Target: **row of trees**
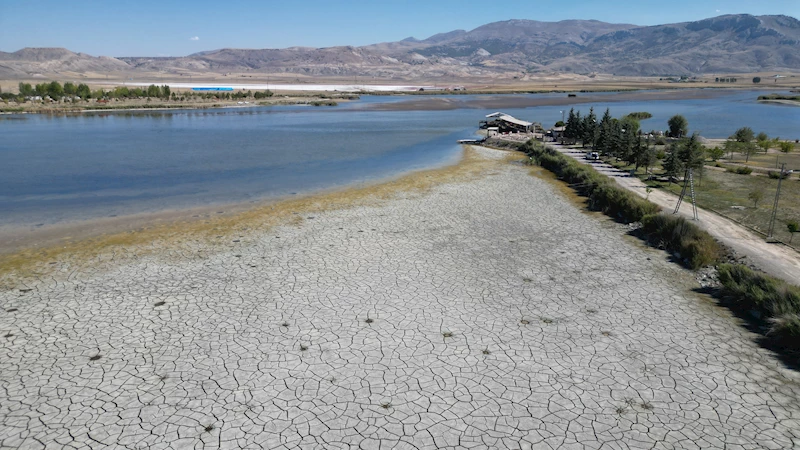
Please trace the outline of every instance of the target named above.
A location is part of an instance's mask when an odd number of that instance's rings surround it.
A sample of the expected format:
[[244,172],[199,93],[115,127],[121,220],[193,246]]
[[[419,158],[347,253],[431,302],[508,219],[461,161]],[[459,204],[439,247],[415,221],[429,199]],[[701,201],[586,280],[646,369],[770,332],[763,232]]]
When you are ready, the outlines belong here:
[[709,158],[715,161],[727,154],[739,153],[745,155],[746,161],[760,149],[766,153],[771,148],[778,148],[786,154],[795,149],[792,143],[778,138],[770,139],[766,133],[755,134],[750,127],[742,127],[729,137],[722,148],[705,148],[696,133],[689,136],[687,119],[680,114],[669,118],[667,135],[675,139],[662,151],[657,151],[649,133],[645,136],[640,129],[639,122],[630,115],[620,119],[612,118],[608,108],[598,124],[592,107],[587,116],[581,116],[580,111],[570,110],[564,134],[566,138],[575,142],[580,141],[584,147],[590,147],[605,156],[611,156],[635,166],[637,171],[641,166],[647,170],[658,159],[663,159],[663,168],[669,177],[679,177],[688,167],[702,173],[705,159]]
[[77,96],[83,98],[89,98],[91,91],[88,85],[82,83],[77,85],[71,82],[67,82],[62,86],[58,81],[53,81],[49,83],[41,83],[33,86],[29,83],[20,82],[18,86],[20,96],[25,97],[39,96],[43,97],[48,96],[55,100],[59,100],[65,96]]
[[110,91],[103,91],[103,97],[106,98],[124,99],[135,98],[146,98],[144,97],[154,98],[169,99],[171,95],[171,91],[168,85],[159,86],[155,85],[151,85],[146,88],[129,88],[125,86],[119,86]]
[[47,96],[54,100],[59,100],[66,96],[76,96],[83,99],[96,98],[141,98],[145,97],[166,98],[170,97],[170,90],[168,85],[161,86],[151,85],[146,88],[130,88],[122,86],[109,91],[99,90],[91,91],[88,85],[82,83],[77,85],[71,82],[67,82],[62,86],[58,81],[51,81],[53,82],[37,84],[34,86],[28,83],[19,83],[19,92],[21,96],[26,97],[39,96],[43,97]]
[[612,118],[608,108],[598,124],[592,108],[588,115],[582,117],[580,112],[571,111],[565,129],[565,137],[575,141],[581,141],[584,147],[588,146],[606,156],[611,156],[635,166],[636,171],[643,166],[647,171],[659,158],[663,158],[663,164],[666,175],[673,178],[679,176],[688,168],[702,172],[707,152],[696,133],[688,137],[688,121],[681,114],[669,118],[667,134],[674,139],[664,151],[659,152],[654,144],[652,135],[642,133],[639,122],[630,115],[620,119]]
[[732,156],[733,153],[740,153],[745,155],[745,162],[749,162],[749,158],[756,153],[759,149],[766,153],[771,148],[777,148],[784,153],[789,153],[794,149],[794,145],[788,141],[782,141],[778,138],[770,139],[766,133],[762,132],[755,135],[754,131],[749,127],[742,127],[729,137],[724,146],[724,152],[728,153]]
[[78,84],[67,82],[63,84],[56,81],[32,85],[28,83],[19,82],[19,95],[0,92],[0,97],[7,100],[15,100],[21,102],[28,98],[36,96],[45,97],[58,101],[66,97],[78,97],[85,100],[93,98],[98,99],[123,99],[146,98],[157,98],[166,100],[181,101],[194,98],[205,99],[217,99],[234,100],[250,98],[259,99],[272,97],[274,93],[270,91],[256,91],[216,92],[187,92],[178,94],[172,91],[168,85],[159,86],[153,84],[147,87],[135,87],[119,86],[111,90],[100,89],[92,91],[88,85],[82,83]]
[[34,86],[29,83],[20,82],[18,86],[19,90],[19,95],[24,98],[36,96],[44,97],[47,96],[54,100],[59,100],[67,96],[71,97],[76,96],[82,99],[97,98],[117,98],[121,99],[134,98],[141,98],[148,97],[169,99],[171,92],[169,86],[165,85],[161,86],[154,85],[144,88],[130,88],[123,86],[114,88],[113,90],[107,91],[101,90],[91,91],[88,85],[81,83],[77,85],[71,82],[67,82],[62,85],[58,81],[53,81],[48,83],[41,83]]
[[564,133],[566,138],[575,142],[580,141],[584,147],[589,147],[598,151],[605,156],[611,156],[635,165],[637,170],[641,167],[649,168],[655,161],[656,157],[655,149],[651,144],[650,133],[646,139],[641,131],[639,122],[634,116],[630,115],[620,118],[612,118],[608,108],[598,123],[596,116],[592,107],[586,116],[581,116],[580,111],[570,110]]

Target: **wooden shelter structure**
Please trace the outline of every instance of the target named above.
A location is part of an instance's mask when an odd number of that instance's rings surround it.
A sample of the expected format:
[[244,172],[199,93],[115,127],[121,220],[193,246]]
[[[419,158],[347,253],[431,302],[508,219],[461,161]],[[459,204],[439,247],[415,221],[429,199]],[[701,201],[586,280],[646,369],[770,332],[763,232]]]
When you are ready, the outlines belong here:
[[483,129],[497,128],[500,134],[507,133],[517,133],[521,132],[526,133],[534,131],[533,127],[533,123],[521,120],[507,114],[500,112],[496,112],[491,114],[486,115],[486,120],[480,121],[480,127]]

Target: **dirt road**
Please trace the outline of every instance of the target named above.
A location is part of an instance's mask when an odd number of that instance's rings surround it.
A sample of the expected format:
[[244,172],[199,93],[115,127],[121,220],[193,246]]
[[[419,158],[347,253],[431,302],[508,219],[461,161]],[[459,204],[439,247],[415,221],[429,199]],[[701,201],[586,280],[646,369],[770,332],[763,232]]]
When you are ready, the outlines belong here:
[[[715,213],[698,208],[699,216],[699,225],[717,239],[734,250],[740,256],[745,256],[753,264],[769,274],[795,284],[800,283],[800,254],[780,244],[772,244],[765,242],[764,238],[753,233],[734,222]],[[556,144],[549,144],[553,148],[586,164],[590,164],[598,171],[612,178],[620,185],[643,197],[647,197],[646,186],[641,180],[608,164],[598,161],[586,161],[582,150]],[[672,213],[677,203],[677,197],[661,190],[653,190],[649,196],[649,200],[664,208],[665,212]],[[679,213],[688,218],[693,218],[691,202],[683,202]]]

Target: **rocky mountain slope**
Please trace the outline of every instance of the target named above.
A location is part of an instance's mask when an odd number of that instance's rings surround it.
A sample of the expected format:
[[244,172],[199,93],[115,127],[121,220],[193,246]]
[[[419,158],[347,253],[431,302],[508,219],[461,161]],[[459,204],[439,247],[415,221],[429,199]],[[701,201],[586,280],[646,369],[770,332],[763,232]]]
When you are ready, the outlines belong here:
[[24,49],[14,53],[0,53],[0,77],[21,76],[35,72],[49,73],[90,71],[95,72],[241,73],[245,72],[299,74],[317,76],[354,76],[390,79],[508,77],[541,72],[602,73],[655,76],[711,73],[774,71],[800,71],[800,20],[786,16],[727,15],[700,21],[645,27],[627,24],[612,24],[596,21],[571,20],[558,22],[542,22],[527,20],[512,20],[487,24],[470,31],[458,30],[435,35],[423,40],[409,38],[402,41],[357,47],[348,46],[324,48],[295,47],[282,49],[223,49],[174,58],[133,57],[97,58],[60,49]]
[[130,70],[129,64],[118,59],[104,56],[96,57],[81,53],[77,53],[61,48],[25,48],[12,53],[0,52],[0,78],[6,79],[21,78],[29,78],[38,74],[56,77],[61,74],[72,75],[89,73],[115,73]]

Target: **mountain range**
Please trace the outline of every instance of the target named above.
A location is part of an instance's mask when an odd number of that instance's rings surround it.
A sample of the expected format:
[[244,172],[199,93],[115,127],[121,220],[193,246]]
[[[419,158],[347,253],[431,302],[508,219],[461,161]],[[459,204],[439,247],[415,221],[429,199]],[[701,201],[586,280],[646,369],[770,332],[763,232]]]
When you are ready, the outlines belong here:
[[465,79],[485,77],[519,77],[539,73],[612,74],[622,76],[655,76],[776,71],[800,71],[800,21],[790,16],[725,15],[700,21],[651,26],[614,24],[591,20],[570,20],[555,22],[512,20],[487,24],[470,31],[459,30],[438,34],[423,40],[408,38],[401,41],[356,47],[348,46],[321,48],[295,47],[280,49],[224,49],[202,52],[183,57],[96,57],[63,49],[26,48],[12,53],[0,52],[0,77],[5,79],[28,78],[36,74],[51,76],[76,73],[115,74],[125,76],[137,73],[197,74],[254,73],[338,77],[353,76],[408,80],[421,79]]

